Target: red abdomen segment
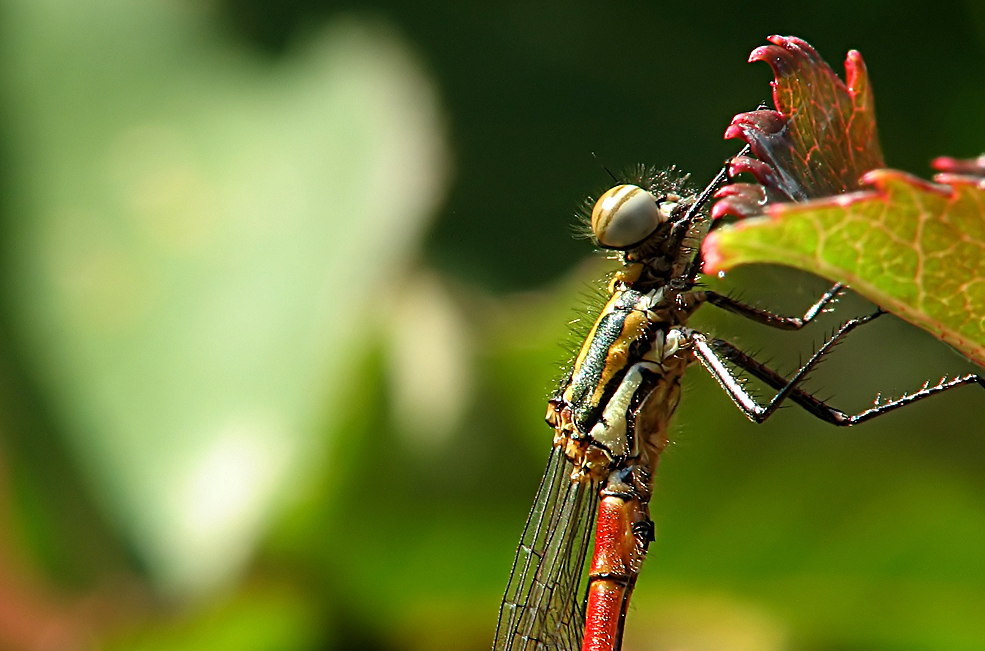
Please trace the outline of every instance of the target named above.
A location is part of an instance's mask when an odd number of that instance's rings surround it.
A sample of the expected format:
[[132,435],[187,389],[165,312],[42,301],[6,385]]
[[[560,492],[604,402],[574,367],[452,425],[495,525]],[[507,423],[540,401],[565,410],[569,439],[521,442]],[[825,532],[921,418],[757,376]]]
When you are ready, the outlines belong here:
[[604,495],[599,504],[594,553],[590,568],[584,641],[582,651],[617,651],[621,648],[622,632],[626,609],[640,568],[646,553],[646,541],[639,537],[634,528],[635,523],[650,522],[636,499],[622,496]]

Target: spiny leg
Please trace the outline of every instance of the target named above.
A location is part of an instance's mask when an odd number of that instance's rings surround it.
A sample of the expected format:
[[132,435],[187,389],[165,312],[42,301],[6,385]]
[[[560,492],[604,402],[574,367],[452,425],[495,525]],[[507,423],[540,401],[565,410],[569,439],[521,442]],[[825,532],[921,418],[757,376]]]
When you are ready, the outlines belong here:
[[787,330],[799,330],[812,320],[837,298],[843,288],[842,283],[836,283],[813,305],[808,309],[802,317],[785,317],[738,301],[728,296],[711,291],[702,292],[706,300],[711,304],[749,319],[771,327]]
[[[780,390],[765,407],[760,406],[752,395],[747,392],[738,378],[732,373],[709,341],[701,333],[691,333],[691,338],[696,356],[703,366],[709,371],[735,403],[751,421],[761,423],[771,416],[786,398],[790,397],[816,415],[822,417],[817,411],[807,407],[808,397],[818,404],[824,404],[796,387],[840,339],[857,327],[871,321],[885,313],[880,310],[870,315],[849,320],[823,344],[811,358],[788,381],[771,371],[771,378],[775,383],[763,380]],[[714,339],[715,346],[730,345]]]
[[[716,356],[748,372],[769,386],[777,390],[781,389],[788,383],[787,379],[772,369],[737,348],[729,342],[719,339],[715,339],[708,342]],[[814,416],[833,424],[844,425],[849,417],[838,409],[831,407],[813,395],[798,387],[790,392],[789,398]]]
[[[840,426],[849,426],[860,423],[908,404],[959,386],[975,383],[985,388],[985,377],[975,374],[965,374],[949,381],[944,378],[934,386],[928,386],[929,382],[924,384],[921,390],[875,406],[856,415],[849,415],[799,388],[793,389],[789,396],[791,400],[813,415],[827,422]],[[746,371],[775,389],[781,389],[787,384],[787,380],[776,372],[725,341],[717,339],[709,342],[716,354]]]

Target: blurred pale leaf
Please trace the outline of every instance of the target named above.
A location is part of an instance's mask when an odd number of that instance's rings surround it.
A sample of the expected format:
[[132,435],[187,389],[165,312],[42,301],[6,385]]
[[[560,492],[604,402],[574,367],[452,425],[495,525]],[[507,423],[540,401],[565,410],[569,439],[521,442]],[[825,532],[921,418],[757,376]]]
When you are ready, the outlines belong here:
[[472,343],[468,325],[449,291],[434,273],[422,273],[405,281],[396,287],[391,303],[393,307],[386,344],[389,380],[394,420],[420,453],[426,453],[445,445],[460,425],[471,402],[474,381],[471,354]]
[[373,303],[373,288],[406,264],[440,195],[445,173],[442,131],[433,89],[400,41],[382,27],[343,20],[277,62],[262,59],[215,35],[197,3],[163,2],[24,0],[7,3],[2,31],[3,94],[11,144],[12,232],[5,276],[26,358],[98,497],[163,588],[179,595],[206,589],[232,576],[245,562],[268,516],[291,482],[319,451],[313,435],[334,412],[344,371],[385,308]]

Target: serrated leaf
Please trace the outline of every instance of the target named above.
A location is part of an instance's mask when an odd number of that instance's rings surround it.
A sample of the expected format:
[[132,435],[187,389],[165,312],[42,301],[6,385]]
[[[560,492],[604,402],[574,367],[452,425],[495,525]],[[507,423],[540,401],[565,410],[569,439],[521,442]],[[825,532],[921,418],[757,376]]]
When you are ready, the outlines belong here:
[[725,270],[741,264],[766,262],[792,266],[850,285],[852,289],[887,310],[928,331],[958,349],[979,364],[985,366],[985,182],[968,177],[941,176],[949,185],[932,184],[898,170],[873,170],[862,179],[874,189],[801,203],[776,204],[768,209],[769,217],[748,219],[710,234],[703,245],[707,272]]
[[765,61],[773,68],[775,80],[771,82],[776,110],[761,109],[736,115],[725,134],[725,138],[740,138],[749,144],[756,158],[738,156],[732,163],[730,174],[751,173],[760,184],[736,184],[724,190],[714,212],[716,218],[727,214],[743,217],[761,214],[766,204],[806,200],[860,189],[859,180],[866,171],[884,166],[876,132],[873,97],[864,63],[860,54],[853,50],[847,54],[845,83],[807,42],[794,37],[770,36],[771,45],[756,48],[749,57],[750,62]]

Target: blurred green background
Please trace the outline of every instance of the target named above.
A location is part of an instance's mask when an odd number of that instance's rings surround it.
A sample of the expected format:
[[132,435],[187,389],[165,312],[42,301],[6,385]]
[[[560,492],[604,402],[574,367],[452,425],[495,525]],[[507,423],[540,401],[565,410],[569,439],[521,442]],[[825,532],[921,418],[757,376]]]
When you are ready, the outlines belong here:
[[[642,2],[443,2],[276,0],[3,0],[0,8],[0,648],[18,650],[463,650],[488,648],[515,546],[551,444],[543,403],[568,352],[569,322],[581,317],[606,263],[572,235],[575,208],[611,183],[603,168],[677,164],[703,183],[739,145],[720,138],[732,115],[769,98],[769,68],[744,60],[771,33],[803,36],[839,71],[847,49],[861,50],[871,74],[883,147],[889,165],[927,176],[934,155],[975,156],[985,150],[985,6],[978,2],[672,3]],[[985,393],[965,388],[845,432],[787,408],[761,428],[749,423],[697,367],[689,377],[652,506],[658,531],[628,619],[626,651],[985,649]],[[853,334],[812,378],[808,386],[847,410],[863,410],[879,392],[896,394],[970,367],[940,342],[893,318]],[[823,323],[802,333],[775,333],[706,308],[695,321],[788,372],[839,321],[872,308],[849,295]],[[711,283],[787,314],[801,313],[827,286],[823,280],[775,268],[749,268]]]

